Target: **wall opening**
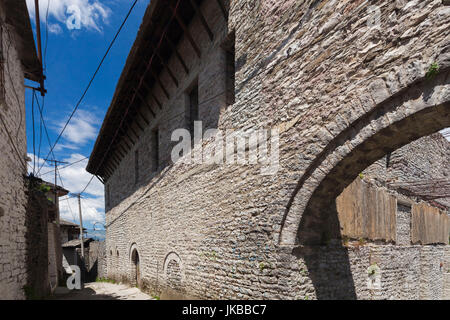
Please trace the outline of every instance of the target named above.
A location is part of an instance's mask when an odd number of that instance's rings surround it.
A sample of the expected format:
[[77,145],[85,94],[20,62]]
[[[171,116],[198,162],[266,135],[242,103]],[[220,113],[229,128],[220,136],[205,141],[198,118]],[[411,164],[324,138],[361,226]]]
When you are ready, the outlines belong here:
[[134,163],[135,167],[135,184],[137,184],[139,180],[139,150],[136,150],[135,153],[135,165]]
[[231,105],[235,103],[235,77],[236,69],[235,64],[236,66],[235,57],[235,33],[234,31],[228,35],[226,39],[222,45],[225,53],[225,76],[226,84],[225,82],[226,88],[226,104],[227,106]]
[[159,157],[160,159],[159,150],[159,130],[160,129],[156,128],[152,131],[152,148],[152,171],[154,172],[158,171],[159,165]]
[[132,256],[131,254],[132,270],[132,278],[131,280],[133,285],[138,286],[136,287],[141,287],[141,279],[140,260],[139,254],[137,250],[138,249],[133,249]]
[[192,86],[191,84],[190,90],[188,93],[188,109],[186,113],[187,117],[187,119],[188,129],[191,135],[191,139],[195,138],[194,137],[194,122],[200,120],[199,115],[198,81],[196,80]]
[[422,80],[379,103],[368,111],[364,111],[339,133],[332,138],[305,170],[293,192],[292,196],[287,204],[282,226],[279,243],[283,245],[292,245],[300,243],[305,245],[320,244],[323,240],[340,238],[340,232],[337,222],[336,199],[368,166],[384,157],[387,153],[392,152],[420,138],[430,135],[448,127],[450,123],[450,101],[447,101],[448,97],[450,70],[443,70],[435,78]]

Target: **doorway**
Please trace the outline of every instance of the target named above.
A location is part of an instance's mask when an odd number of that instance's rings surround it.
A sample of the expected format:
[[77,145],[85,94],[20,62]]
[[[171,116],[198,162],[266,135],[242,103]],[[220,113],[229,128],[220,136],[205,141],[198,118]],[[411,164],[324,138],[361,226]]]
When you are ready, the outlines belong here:
[[132,255],[132,264],[133,268],[132,273],[132,279],[133,285],[134,285],[140,288],[141,286],[141,281],[140,264],[140,260],[138,251],[135,249],[134,248]]

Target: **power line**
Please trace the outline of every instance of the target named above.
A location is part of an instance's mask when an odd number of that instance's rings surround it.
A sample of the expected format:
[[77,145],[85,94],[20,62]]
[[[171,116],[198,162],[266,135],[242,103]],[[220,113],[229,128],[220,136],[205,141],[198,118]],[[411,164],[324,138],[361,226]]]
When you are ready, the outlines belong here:
[[80,194],[83,194],[89,186],[93,180],[94,176],[93,174],[91,177],[91,178],[88,183],[85,187]]
[[12,137],[4,120],[3,116],[0,111],[0,119],[4,127],[8,137],[12,145],[13,149],[16,153],[20,162],[24,168],[25,171],[27,171],[27,165],[24,161],[20,155],[20,153]]
[[[43,123],[42,118],[40,118],[39,133],[39,141],[38,154],[37,158],[40,159],[41,150],[42,138],[42,131]],[[43,97],[43,103],[42,108],[43,110],[44,106],[45,101],[44,98],[46,97]]]
[[34,109],[34,97],[32,97],[32,122],[33,142],[33,175],[35,174],[36,160],[35,137],[35,126]]
[[[164,38],[167,32],[168,28],[172,22],[175,16],[181,0],[178,0],[175,7],[172,10],[172,16],[170,20],[165,27],[162,33],[159,41],[157,46],[152,55],[144,73],[139,82],[138,89],[142,84],[144,76],[152,64],[154,58],[156,53],[159,49]],[[99,164],[94,172],[95,175],[98,170],[103,163],[108,153],[111,148],[114,141],[127,115],[131,105],[134,100],[136,96],[136,91],[127,107],[119,125],[116,130],[113,137],[110,142],[110,143]]]
[[[48,158],[50,154],[53,150],[59,141],[61,137],[74,115],[81,103],[91,86],[96,76],[104,62],[111,49],[122,29],[129,17],[138,0],[135,0],[127,14],[124,20],[116,33],[107,50],[100,62],[96,70],[90,80],[87,86],[68,119],[57,138],[53,146],[48,154],[46,158]],[[39,169],[38,174],[44,165],[45,161]]]
[[11,83],[12,91],[13,92],[17,102],[19,111],[20,119],[16,134],[16,139],[19,135],[20,129],[22,125],[23,119],[23,115],[22,108],[20,108],[21,104],[16,89],[14,85],[14,82],[11,76],[11,74],[9,66],[10,65],[9,60],[9,53],[11,45],[13,41],[10,32],[9,28],[6,25],[2,19],[2,27],[0,31],[3,32],[3,26],[5,26],[9,41],[8,42],[6,53],[6,59],[7,63],[6,64],[6,68],[5,68],[8,74],[9,79]]
[[[84,157],[84,158],[74,162],[68,164],[68,165],[58,168],[58,170],[60,170],[64,169],[81,162],[87,159],[89,159],[89,157]],[[40,175],[42,176],[53,172],[53,170],[46,172]]]
[[[67,201],[67,203],[68,207],[73,219],[73,221],[77,221],[75,220],[75,216],[71,208],[69,198],[65,198],[67,199],[63,199]],[[63,183],[61,175],[59,169],[57,169],[57,173],[60,181],[61,182],[61,186],[65,189],[64,183]]]
[[[40,114],[40,117],[43,124],[47,139],[49,146],[53,145],[51,143],[51,141],[48,132],[47,127],[45,123],[45,121],[43,117],[43,110],[42,112],[43,106],[41,109],[41,107],[38,100],[36,96],[35,90],[33,88],[33,98],[36,99],[36,103],[37,103]],[[51,151],[52,156],[53,154],[53,159],[55,159],[55,156],[52,150]],[[37,173],[38,175],[39,173],[39,169]],[[45,162],[47,160],[44,160],[44,164]],[[50,155],[49,153],[48,157]]]

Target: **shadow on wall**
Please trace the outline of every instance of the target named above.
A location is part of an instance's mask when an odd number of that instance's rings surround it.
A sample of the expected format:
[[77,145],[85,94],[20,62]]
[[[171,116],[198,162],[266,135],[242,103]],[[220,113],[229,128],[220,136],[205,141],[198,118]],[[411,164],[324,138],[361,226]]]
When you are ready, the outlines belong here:
[[[323,238],[321,245],[307,245],[299,247],[293,249],[292,254],[298,259],[303,259],[305,263],[316,293],[316,298],[320,300],[353,300],[357,299],[353,277],[350,266],[350,260],[347,248],[343,246],[341,240],[333,240],[341,238],[334,236],[330,238]],[[330,208],[330,212],[326,224],[328,230],[327,234],[340,235],[340,228],[337,211],[335,206]],[[298,233],[306,232],[304,223],[300,228]]]
[[45,297],[50,293],[48,265],[49,265],[48,250],[48,215],[49,203],[44,193],[39,190],[40,182],[31,178],[27,180],[28,186],[28,198],[26,212],[26,218],[25,222],[26,230],[25,238],[26,244],[26,251],[27,283],[24,289],[27,299],[33,299]]

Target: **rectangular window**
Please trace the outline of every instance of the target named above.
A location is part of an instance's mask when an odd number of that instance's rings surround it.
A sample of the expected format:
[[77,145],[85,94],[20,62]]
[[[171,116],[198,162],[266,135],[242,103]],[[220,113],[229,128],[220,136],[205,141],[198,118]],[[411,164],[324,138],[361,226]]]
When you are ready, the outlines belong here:
[[106,186],[106,206],[109,207],[110,203],[110,187],[108,183]]
[[390,166],[391,157],[391,153],[388,153],[386,156],[386,168],[389,168]]
[[231,33],[226,39],[222,46],[225,52],[225,65],[226,71],[225,69],[226,81],[226,102],[227,106],[231,105],[235,103],[235,77],[236,69],[235,64],[236,66],[235,57],[235,34]]
[[137,184],[139,180],[139,152],[137,149],[135,152],[135,184]]
[[158,129],[154,129],[152,132],[152,171],[155,172],[158,170],[159,164],[159,131]]
[[194,85],[189,93],[189,102],[188,100],[189,108],[188,112],[189,116],[189,130],[191,135],[191,139],[195,138],[194,137],[194,121],[198,121],[199,119],[199,111],[198,90],[198,83],[194,83],[196,84]]

